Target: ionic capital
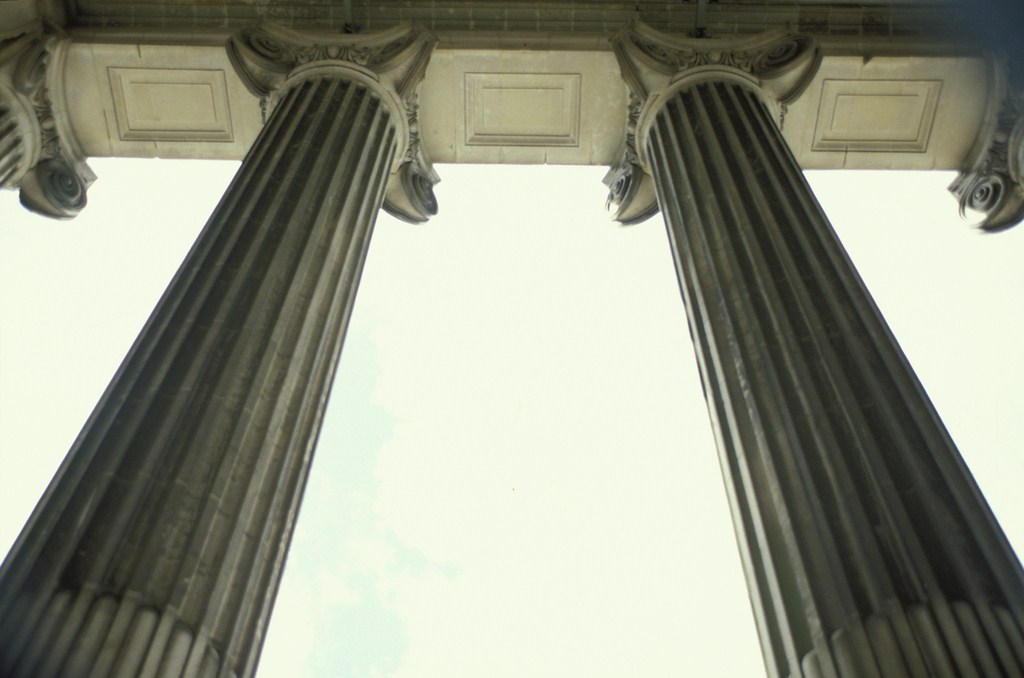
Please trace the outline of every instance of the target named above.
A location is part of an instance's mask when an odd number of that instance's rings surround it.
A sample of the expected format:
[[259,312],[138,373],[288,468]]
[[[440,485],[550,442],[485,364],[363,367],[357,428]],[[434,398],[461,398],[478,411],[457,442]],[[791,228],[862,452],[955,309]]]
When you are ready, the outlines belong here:
[[59,80],[60,67],[67,41],[39,25],[28,31],[0,42],[0,187],[20,189],[20,201],[30,210],[54,218],[72,218],[86,205],[86,190],[95,178],[75,144],[59,105],[60,88],[51,85]]
[[412,222],[423,222],[436,213],[437,207],[432,188],[439,180],[420,143],[418,119],[418,90],[437,39],[421,28],[408,24],[374,34],[324,34],[297,32],[270,22],[262,22],[259,26],[242,30],[230,38],[227,48],[230,59],[248,89],[259,97],[266,116],[287,89],[312,78],[336,77],[357,82],[369,89],[388,106],[397,129],[397,150],[383,208],[398,218]]
[[991,77],[994,93],[986,124],[965,167],[949,189],[959,201],[961,216],[969,210],[985,213],[985,217],[979,227],[991,232],[1011,227],[1024,220],[1024,73],[1014,70],[1005,59],[993,58],[991,62]]
[[784,113],[786,105],[796,99],[810,83],[821,61],[821,54],[811,38],[794,34],[784,27],[741,39],[693,38],[662,33],[638,21],[612,37],[612,45],[629,92],[625,151],[621,160],[604,179],[610,190],[608,205],[616,220],[626,224],[642,221],[657,212],[656,198],[646,152],[646,136],[655,117],[671,96],[698,83],[710,80],[735,82],[756,91],[779,118]]

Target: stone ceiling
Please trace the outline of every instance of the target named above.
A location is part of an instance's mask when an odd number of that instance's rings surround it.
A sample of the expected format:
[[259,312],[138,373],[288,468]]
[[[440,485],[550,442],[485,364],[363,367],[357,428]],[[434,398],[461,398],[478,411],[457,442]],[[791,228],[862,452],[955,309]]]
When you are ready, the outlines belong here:
[[801,32],[818,35],[876,38],[918,37],[948,39],[976,13],[975,7],[956,0],[863,0],[859,2],[828,2],[800,0],[635,0],[621,1],[575,0],[545,1],[527,0],[66,0],[68,26],[82,27],[156,29],[180,28],[235,29],[265,17],[293,27],[352,31],[371,30],[407,21],[419,22],[435,32],[537,32],[565,34],[607,34],[638,18],[654,27],[668,31],[711,36],[755,32],[787,23]]

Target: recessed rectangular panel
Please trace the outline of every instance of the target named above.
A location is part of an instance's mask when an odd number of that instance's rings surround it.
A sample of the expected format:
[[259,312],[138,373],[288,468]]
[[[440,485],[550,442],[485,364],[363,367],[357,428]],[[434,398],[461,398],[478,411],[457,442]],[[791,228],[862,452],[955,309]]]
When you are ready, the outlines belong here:
[[941,80],[824,80],[813,146],[813,150],[822,151],[844,150],[849,151],[926,152],[941,87]]
[[225,76],[223,70],[120,68],[108,68],[119,133],[121,140],[184,141],[233,141]]
[[580,93],[580,74],[523,73],[465,73],[466,119],[466,144],[486,146],[579,146]]

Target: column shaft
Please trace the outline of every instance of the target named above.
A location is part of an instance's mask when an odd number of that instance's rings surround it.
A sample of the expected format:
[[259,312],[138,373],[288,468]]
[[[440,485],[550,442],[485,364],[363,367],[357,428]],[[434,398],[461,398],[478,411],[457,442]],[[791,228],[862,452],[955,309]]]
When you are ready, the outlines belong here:
[[302,81],[285,92],[220,203],[95,410],[0,571],[0,673],[5,676],[249,676],[254,672],[370,237],[395,152],[395,127],[385,104],[364,85],[332,76]]
[[16,175],[22,162],[24,151],[16,118],[11,110],[0,101],[0,187],[8,186]]
[[767,668],[771,676],[1021,676],[1024,670],[1024,576],[1017,560],[959,454],[822,211],[759,95],[737,83],[704,81],[676,92],[656,115],[646,145],[675,259],[722,465]]

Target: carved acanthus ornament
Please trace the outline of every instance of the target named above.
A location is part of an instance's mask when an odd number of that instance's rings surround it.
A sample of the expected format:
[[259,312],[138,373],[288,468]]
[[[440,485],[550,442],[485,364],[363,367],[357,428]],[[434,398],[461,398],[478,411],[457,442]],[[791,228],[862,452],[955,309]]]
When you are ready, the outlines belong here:
[[642,100],[631,91],[628,95],[624,157],[608,171],[603,181],[610,188],[605,208],[613,213],[616,220],[625,225],[640,223],[658,213],[657,199],[653,179],[641,167],[636,140],[636,131],[642,104]]
[[787,105],[800,95],[813,78],[821,59],[820,52],[810,38],[793,34],[786,29],[773,30],[745,39],[689,38],[662,33],[638,21],[612,38],[612,44],[629,92],[627,107],[626,140],[622,158],[607,174],[604,181],[610,190],[607,205],[616,220],[624,224],[638,223],[657,213],[657,197],[645,154],[645,138],[651,123],[668,98],[691,83],[709,79],[725,79],[741,82],[759,91],[762,97],[775,111],[781,123]]
[[84,156],[73,148],[67,131],[63,129],[52,96],[51,79],[59,69],[51,65],[63,55],[64,42],[59,36],[40,25],[31,30],[0,42],[0,187],[20,189],[20,201],[30,210],[54,218],[72,218],[85,206],[87,189],[96,177],[84,161]]
[[264,21],[259,26],[238,32],[228,41],[228,53],[236,70],[250,91],[259,97],[266,117],[289,86],[306,78],[330,74],[358,81],[368,86],[389,105],[398,128],[398,151],[385,195],[384,209],[396,217],[413,223],[424,222],[438,211],[432,188],[439,180],[420,142],[418,115],[418,89],[437,38],[419,28],[408,24],[375,34],[310,34],[298,32]]
[[985,213],[985,217],[979,226],[991,232],[1011,227],[1024,220],[1024,74],[1011,68],[1004,59],[992,59],[992,80],[996,105],[991,112],[985,135],[978,142],[972,160],[948,189],[959,199],[960,212],[963,217],[968,210]]

